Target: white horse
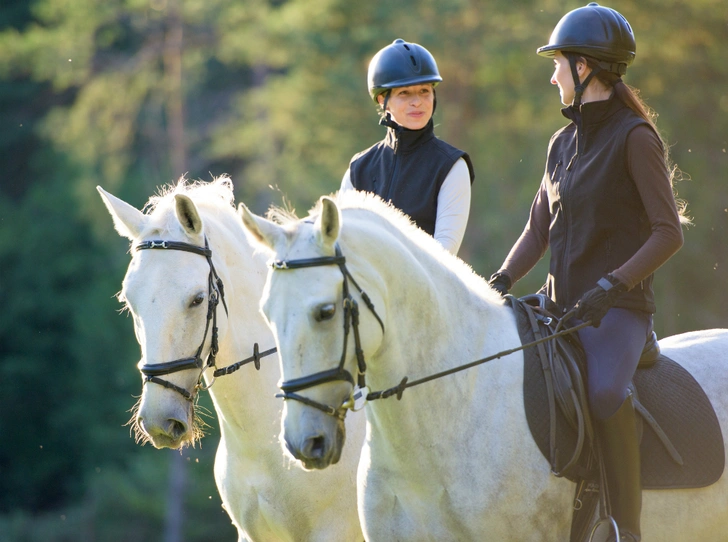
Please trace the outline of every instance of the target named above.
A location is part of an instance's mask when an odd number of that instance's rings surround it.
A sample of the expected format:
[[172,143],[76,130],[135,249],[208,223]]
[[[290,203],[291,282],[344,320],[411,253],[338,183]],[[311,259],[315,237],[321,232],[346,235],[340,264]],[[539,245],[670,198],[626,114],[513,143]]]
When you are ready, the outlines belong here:
[[[119,298],[131,312],[142,355],[139,367],[148,374],[158,374],[159,380],[145,383],[136,414],[137,437],[159,447],[179,448],[200,438],[192,400],[201,381],[201,370],[186,363],[203,343],[199,358],[204,360],[210,350],[212,329],[206,331],[209,296],[219,294],[215,279],[210,285],[212,265],[224,284],[225,308],[221,302],[215,311],[219,334],[218,368],[250,357],[256,341],[264,351],[274,346],[273,337],[257,308],[265,280],[265,261],[249,244],[235,210],[231,180],[221,177],[210,183],[181,183],[167,189],[167,193],[150,199],[146,214],[98,187],[119,234],[131,240],[132,256]],[[303,473],[282,456],[277,436],[280,429],[282,403],[274,397],[279,373],[276,356],[261,359],[259,372],[250,363],[231,375],[217,377],[212,385],[211,370],[204,372],[220,425],[221,436],[214,467],[216,483],[225,507],[239,533],[238,541],[325,541],[335,542],[364,540],[357,516],[354,466],[358,460],[363,438],[364,421],[356,421],[350,426],[351,448],[331,472]],[[164,240],[170,245],[167,250],[138,250],[134,248],[152,248],[147,241]],[[186,252],[185,246],[206,247],[211,249],[211,262],[199,252]],[[149,367],[170,367],[173,359],[178,366],[178,372],[149,371]]]
[[[350,399],[352,384],[344,373],[361,374],[350,336],[348,348],[344,342],[342,299],[347,290],[360,307],[359,341],[366,363],[366,383],[373,391],[395,387],[403,377],[420,378],[521,345],[513,312],[482,278],[378,198],[351,192],[338,195],[338,201],[324,197],[308,219],[272,222],[252,214],[242,205],[238,207],[250,236],[269,249],[274,260],[260,305],[275,335],[282,362],[283,390],[290,395],[285,412],[283,436],[287,447],[306,467],[325,468],[340,452],[342,422],[321,410],[327,406],[336,409]],[[568,541],[574,483],[554,476],[530,434],[524,410],[522,352],[406,390],[402,396],[366,403],[367,437],[358,472],[359,509],[367,541]],[[684,542],[688,540],[726,540],[728,529],[728,481],[725,476],[705,489],[644,491],[642,523],[644,542]],[[662,340],[662,352],[687,368],[705,389],[714,406],[725,436],[728,432],[728,329],[689,333]],[[372,311],[352,283],[352,277],[372,301]],[[350,277],[346,279],[336,249],[342,253]]]

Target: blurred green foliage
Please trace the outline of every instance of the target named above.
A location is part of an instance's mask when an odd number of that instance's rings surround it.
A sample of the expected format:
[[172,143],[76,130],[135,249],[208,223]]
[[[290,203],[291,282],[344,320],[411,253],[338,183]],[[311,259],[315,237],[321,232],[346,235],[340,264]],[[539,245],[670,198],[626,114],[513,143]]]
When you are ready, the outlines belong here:
[[[471,217],[460,256],[485,276],[497,269],[524,224],[541,176],[548,137],[563,124],[557,90],[549,85],[552,63],[534,54],[562,15],[583,2],[547,0],[414,0],[356,2],[332,0],[5,0],[0,7],[0,300],[0,374],[5,389],[0,398],[0,534],[7,541],[156,541],[162,538],[171,453],[137,447],[124,425],[141,386],[135,367],[138,351],[129,319],[117,314],[116,294],[128,262],[127,243],[117,236],[93,186],[99,184],[140,209],[159,186],[183,176],[206,179],[226,172],[233,177],[237,198],[258,212],[284,201],[304,212],[321,195],[335,191],[352,155],[384,135],[366,89],[366,67],[373,53],[397,37],[423,44],[436,56],[444,81],[438,88],[437,135],[470,153],[476,168]],[[658,124],[686,178],[676,186],[696,224],[685,231],[685,247],[658,272],[656,328],[660,336],[701,328],[726,327],[728,308],[722,288],[728,281],[728,153],[728,11],[723,0],[620,0],[610,5],[626,15],[637,35],[637,59],[626,78],[659,114]],[[201,449],[183,452],[187,475],[185,541],[234,540],[235,535],[214,487],[212,468],[217,437],[213,429]],[[514,288],[517,295],[534,291],[544,282],[544,261]]]

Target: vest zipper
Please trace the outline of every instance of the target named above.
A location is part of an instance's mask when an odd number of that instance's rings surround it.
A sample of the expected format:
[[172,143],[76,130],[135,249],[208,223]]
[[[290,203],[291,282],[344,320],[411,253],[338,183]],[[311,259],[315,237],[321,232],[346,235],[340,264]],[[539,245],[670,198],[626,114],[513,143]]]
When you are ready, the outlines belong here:
[[[576,122],[576,148],[564,172],[564,179],[561,200],[561,208],[563,212],[565,223],[564,234],[565,238],[562,247],[562,256],[561,260],[562,264],[561,275],[562,277],[566,275],[566,270],[570,265],[569,256],[571,253],[570,247],[572,236],[572,220],[570,210],[567,209],[569,205],[564,206],[564,202],[568,200],[567,196],[571,185],[570,181],[573,173],[573,167],[579,158],[580,152],[580,144],[583,139],[581,131],[581,122]],[[572,285],[567,283],[564,286],[566,290],[563,300],[571,300],[571,295]],[[568,310],[569,306],[563,309]]]
[[560,168],[563,162],[564,161],[560,160],[555,164],[554,170],[551,175],[551,178],[552,182],[555,182]]
[[383,188],[382,193],[384,197],[385,201],[391,202],[395,186],[394,182],[398,168],[399,159],[398,155],[399,139],[399,134],[397,130],[395,130],[395,134],[393,152],[393,164],[387,184]]

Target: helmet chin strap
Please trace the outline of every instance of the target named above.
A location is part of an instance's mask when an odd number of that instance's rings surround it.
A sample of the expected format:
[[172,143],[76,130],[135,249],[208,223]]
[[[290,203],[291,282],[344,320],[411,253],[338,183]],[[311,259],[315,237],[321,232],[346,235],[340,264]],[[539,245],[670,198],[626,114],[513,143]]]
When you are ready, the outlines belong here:
[[379,125],[384,126],[395,129],[399,128],[399,126],[396,122],[392,120],[391,113],[387,109],[388,102],[391,94],[391,90],[387,90],[384,94],[384,100],[381,105],[384,115],[380,118]]
[[574,108],[578,110],[582,103],[582,97],[585,90],[592,78],[603,70],[600,66],[595,66],[582,83],[580,79],[577,68],[577,55],[571,53],[567,53],[568,58],[574,83],[575,95],[572,104]]

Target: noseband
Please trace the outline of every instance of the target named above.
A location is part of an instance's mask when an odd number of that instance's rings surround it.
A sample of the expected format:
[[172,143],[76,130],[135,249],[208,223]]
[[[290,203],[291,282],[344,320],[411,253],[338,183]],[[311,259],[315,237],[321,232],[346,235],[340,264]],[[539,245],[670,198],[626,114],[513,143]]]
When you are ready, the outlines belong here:
[[[227,315],[228,310],[225,301],[223,284],[214,267],[212,260],[212,252],[208,245],[207,238],[205,238],[205,246],[202,247],[182,242],[157,240],[145,241],[138,244],[134,247],[137,251],[149,249],[160,249],[184,251],[204,256],[207,260],[209,266],[208,283],[208,304],[205,331],[201,343],[193,357],[160,363],[143,365],[140,370],[144,377],[144,384],[152,382],[173,390],[184,396],[187,400],[192,401],[197,391],[205,388],[202,383],[204,371],[210,367],[214,367],[218,348],[217,307],[221,299]],[[159,377],[189,369],[199,369],[200,373],[192,393],[185,389]],[[205,362],[201,357],[207,335],[211,330],[211,342],[210,351]]]
[[[278,387],[284,392],[275,396],[298,401],[343,420],[347,409],[358,410],[364,405],[368,391],[365,380],[366,366],[359,333],[359,313],[358,304],[349,291],[349,279],[359,292],[364,302],[377,320],[384,333],[384,325],[369,297],[357,283],[346,267],[345,260],[338,245],[335,245],[335,256],[290,260],[276,260],[269,264],[275,270],[288,270],[333,265],[338,265],[343,277],[344,340],[342,353],[338,367],[295,379],[281,382]],[[337,408],[317,402],[296,393],[322,384],[336,381],[345,381],[350,383],[354,388],[348,401]],[[353,328],[357,366],[357,381],[355,382],[351,373],[344,368],[349,332]]]

